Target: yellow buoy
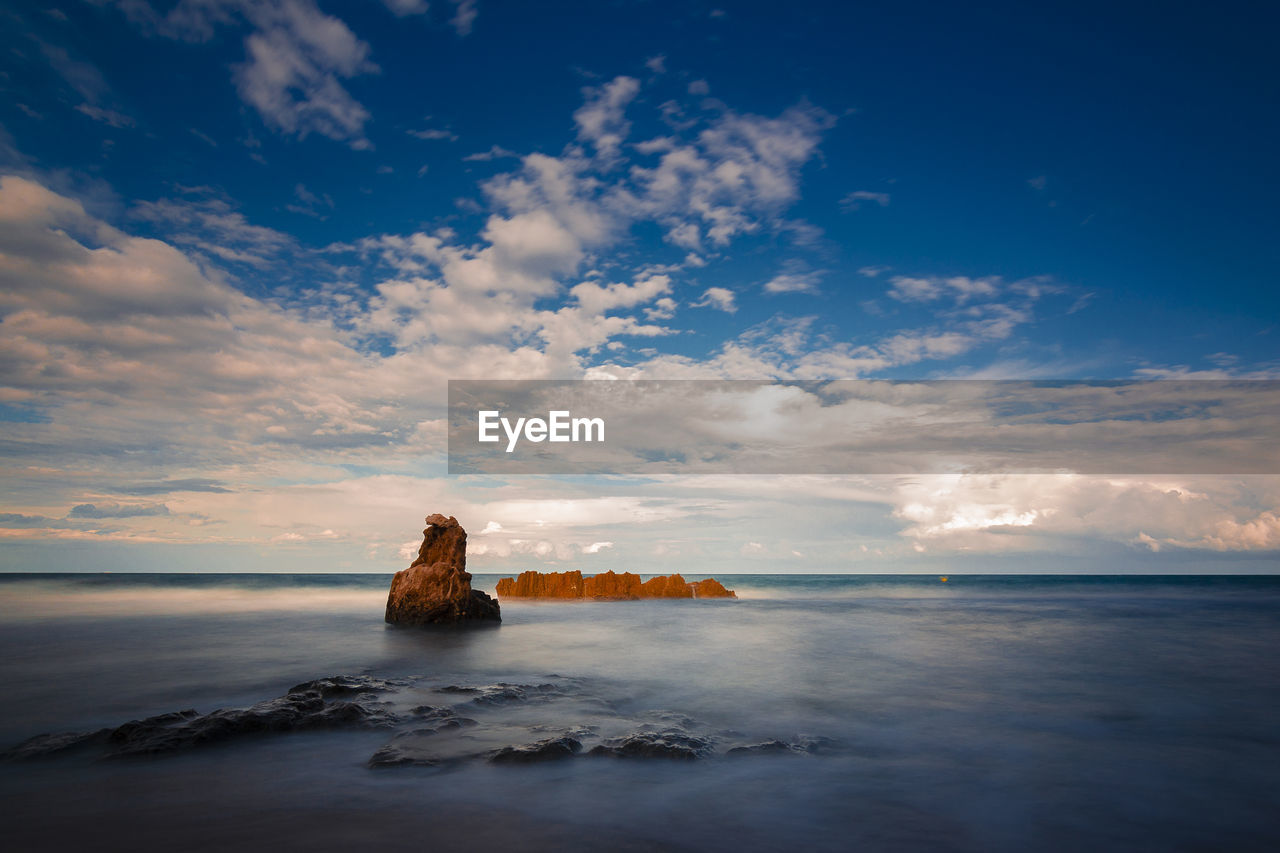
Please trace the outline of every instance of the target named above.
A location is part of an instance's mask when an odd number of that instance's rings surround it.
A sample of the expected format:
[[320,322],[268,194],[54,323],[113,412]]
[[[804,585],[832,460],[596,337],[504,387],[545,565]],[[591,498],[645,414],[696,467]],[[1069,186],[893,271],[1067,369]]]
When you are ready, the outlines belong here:
[[940,581],[944,583],[948,581],[948,576],[940,576]]

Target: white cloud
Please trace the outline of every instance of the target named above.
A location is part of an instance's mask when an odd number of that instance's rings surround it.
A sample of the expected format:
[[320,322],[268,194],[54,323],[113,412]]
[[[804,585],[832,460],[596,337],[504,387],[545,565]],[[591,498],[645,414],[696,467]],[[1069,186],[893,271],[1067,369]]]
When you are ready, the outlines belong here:
[[712,307],[730,314],[735,313],[737,309],[734,292],[728,289],[719,287],[712,287],[704,291],[703,297],[699,302],[693,303],[693,307]]
[[950,297],[961,303],[974,299],[995,296],[1003,287],[1000,277],[972,278],[965,276],[941,277],[937,276],[923,277],[895,276],[890,281],[893,286],[888,293],[890,297],[903,302],[930,302],[945,297]]
[[816,293],[818,289],[818,284],[823,274],[817,270],[807,272],[786,272],[777,275],[764,284],[763,288],[765,292],[773,294],[790,293]]
[[635,78],[619,76],[601,87],[583,89],[587,101],[573,115],[578,128],[578,138],[593,144],[599,156],[609,159],[617,155],[619,147],[630,131],[631,124],[625,119],[625,109],[639,92],[640,84]]
[[300,0],[277,8],[252,6],[248,14],[259,28],[246,39],[246,60],[236,71],[236,83],[242,99],[256,109],[266,124],[287,134],[304,137],[313,132],[357,147],[368,147],[363,128],[371,114],[343,88],[340,79],[378,70],[368,58],[369,48],[338,19],[321,13],[313,3]]
[[[357,37],[342,20],[321,11],[313,0],[284,0],[280,2],[257,2],[253,0],[184,0],[162,16],[145,3],[130,2],[120,6],[128,17],[149,32],[189,41],[208,41],[219,26],[232,26],[241,18],[253,27],[245,41],[245,60],[235,68],[234,80],[241,99],[256,110],[266,125],[287,135],[303,137],[313,133],[350,144],[356,150],[371,147],[363,132],[370,113],[343,87],[341,80],[379,70],[369,57],[369,45]],[[393,11],[410,10],[414,5],[411,0],[386,0]]]
[[570,293],[588,313],[601,314],[620,307],[630,307],[651,301],[671,290],[670,277],[665,275],[655,275],[639,280],[633,285],[617,283],[602,286],[589,282],[580,283],[571,289]]
[[[691,479],[653,484],[524,482],[477,489],[435,476],[444,435],[439,400],[447,377],[709,376],[807,378],[853,377],[958,354],[1013,336],[1052,282],[959,276],[898,276],[885,282],[895,300],[932,315],[918,325],[851,342],[834,338],[818,317],[776,318],[747,330],[701,357],[604,348],[681,331],[661,325],[698,290],[696,305],[733,313],[735,292],[688,281],[691,263],[628,267],[632,226],[654,222],[682,255],[696,247],[709,259],[742,235],[780,231],[830,117],[803,104],[772,118],[717,112],[639,152],[628,145],[625,108],[639,96],[609,99],[606,86],[589,96],[602,115],[587,122],[627,168],[597,160],[571,144],[558,156],[534,153],[483,185],[488,215],[478,234],[463,236],[447,229],[370,237],[349,248],[365,253],[374,293],[334,290],[312,297],[253,298],[233,286],[228,269],[275,264],[303,252],[291,237],[249,222],[231,201],[204,189],[134,206],[133,214],[162,232],[165,240],[133,236],[88,213],[80,203],[29,180],[7,177],[0,184],[0,352],[4,397],[53,413],[51,424],[6,424],[6,435],[40,469],[56,459],[73,473],[21,474],[34,514],[54,490],[62,497],[40,517],[61,519],[73,506],[123,507],[110,490],[166,464],[177,477],[225,482],[229,491],[186,491],[164,501],[171,513],[118,518],[114,535],[170,541],[291,541],[297,549],[357,535],[391,555],[425,508],[440,507],[483,526],[483,565],[517,565],[527,557],[566,562],[608,548],[621,559],[652,551],[655,524],[690,558],[716,519],[724,535],[706,548],[731,557],[767,551],[754,537],[760,522],[786,512],[800,524],[817,517],[835,530],[853,505],[875,506],[887,546],[926,543],[930,552],[1039,547],[1093,534],[1119,545],[1145,537],[1162,549],[1261,550],[1277,548],[1274,486],[1243,496],[1224,484],[1110,481],[1062,474],[1028,481],[856,482],[849,478]],[[823,531],[806,542],[768,543],[771,555],[803,554],[822,567]],[[784,267],[785,291],[817,288],[817,273]],[[317,209],[329,205],[322,193],[297,185],[296,200]],[[414,473],[351,476],[344,465]],[[196,535],[188,524],[199,515],[210,520]],[[48,535],[99,535],[50,527]]]

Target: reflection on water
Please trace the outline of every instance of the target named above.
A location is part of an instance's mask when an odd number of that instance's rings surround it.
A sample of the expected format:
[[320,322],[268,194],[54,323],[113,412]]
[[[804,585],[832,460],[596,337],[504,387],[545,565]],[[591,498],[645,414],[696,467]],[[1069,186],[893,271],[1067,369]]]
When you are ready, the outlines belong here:
[[[16,838],[65,839],[73,818],[97,821],[103,836],[150,846],[349,845],[374,837],[392,850],[433,830],[442,844],[482,841],[534,848],[885,849],[1273,848],[1280,838],[1271,807],[1280,791],[1280,740],[1271,715],[1279,704],[1280,585],[1271,579],[994,579],[951,576],[945,585],[931,578],[733,578],[739,601],[504,602],[502,626],[478,631],[392,629],[381,624],[387,577],[24,580],[0,582],[0,678],[6,689],[0,732],[6,746],[39,732],[90,729],[166,711],[246,706],[318,676],[342,673],[415,678],[422,684],[534,683],[553,674],[583,686],[583,695],[563,703],[483,709],[492,728],[580,725],[588,715],[586,697],[626,720],[666,711],[719,738],[719,755],[691,763],[580,758],[532,767],[367,768],[366,761],[387,739],[385,732],[313,732],[242,742],[152,761],[101,762],[72,757],[0,766],[0,793],[13,808]],[[842,747],[828,754],[727,758],[727,744],[803,735],[830,738]],[[432,829],[442,808],[463,819]]]

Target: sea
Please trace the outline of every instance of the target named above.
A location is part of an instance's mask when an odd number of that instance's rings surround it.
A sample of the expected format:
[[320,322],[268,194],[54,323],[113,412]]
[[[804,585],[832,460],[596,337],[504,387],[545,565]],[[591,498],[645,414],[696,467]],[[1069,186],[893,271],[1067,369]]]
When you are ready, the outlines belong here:
[[[383,624],[390,574],[0,574],[0,832],[5,850],[452,850],[941,851],[1280,850],[1280,577],[720,575],[736,600],[503,601],[501,625],[412,630]],[[268,726],[175,738],[151,752],[120,754],[122,724],[173,712],[252,708],[326,677],[334,695],[373,716],[298,728]],[[146,725],[182,732],[192,714]],[[500,576],[476,574],[475,586],[491,592]],[[549,741],[571,744],[555,756],[536,752]]]

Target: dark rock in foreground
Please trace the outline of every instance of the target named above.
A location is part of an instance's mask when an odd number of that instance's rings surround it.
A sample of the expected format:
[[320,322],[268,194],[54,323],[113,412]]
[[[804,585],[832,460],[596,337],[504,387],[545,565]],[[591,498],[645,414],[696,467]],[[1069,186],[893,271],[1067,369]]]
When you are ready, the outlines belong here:
[[527,571],[514,578],[500,579],[495,590],[500,598],[545,598],[566,599],[633,600],[656,598],[736,598],[736,594],[714,579],[688,582],[679,574],[655,577],[642,582],[639,576],[629,572],[617,574],[612,571],[584,577],[580,571],[544,573]]
[[605,756],[621,758],[661,758],[683,760],[692,760],[710,755],[712,751],[712,742],[707,738],[694,736],[679,731],[669,730],[657,733],[643,732],[609,740],[593,748],[588,754],[592,756]]
[[505,747],[492,753],[489,758],[490,763],[507,764],[516,764],[535,763],[574,757],[582,748],[582,743],[573,737],[565,736],[564,737],[544,739],[533,744],[517,747]]
[[344,727],[371,728],[394,726],[399,720],[395,715],[364,701],[365,695],[388,689],[390,682],[366,677],[334,677],[307,682],[296,686],[283,696],[258,703],[246,709],[219,709],[204,715],[190,709],[127,722],[115,728],[77,734],[41,735],[26,741],[10,752],[8,757],[18,759],[42,757],[93,744],[105,747],[105,757],[125,757],[173,753],[249,735]]
[[385,622],[401,625],[452,624],[469,621],[500,621],[500,605],[483,591],[471,589],[471,576],[465,569],[466,532],[454,517],[446,517],[438,513],[427,517],[423,543],[417,558],[408,569],[398,572],[392,580],[385,615]]
[[460,684],[411,678],[391,680],[362,675],[324,678],[297,685],[283,695],[243,708],[217,710],[203,715],[193,710],[176,711],[89,732],[38,735],[1,754],[0,759],[25,760],[79,756],[100,759],[162,759],[196,749],[257,742],[298,732],[385,730],[387,741],[368,758],[369,768],[431,768],[431,772],[446,772],[478,761],[507,766],[601,757],[654,762],[708,760],[723,756],[736,760],[775,760],[771,756],[823,756],[844,753],[843,745],[819,735],[751,740],[731,729],[709,730],[704,723],[677,711],[654,709],[624,713],[607,697],[593,692],[584,680],[548,675],[549,682]]

